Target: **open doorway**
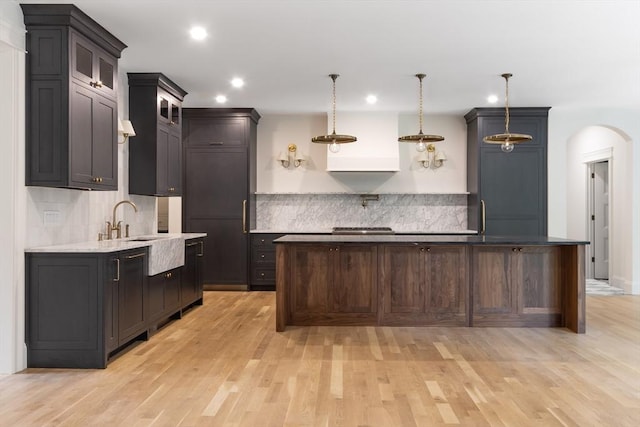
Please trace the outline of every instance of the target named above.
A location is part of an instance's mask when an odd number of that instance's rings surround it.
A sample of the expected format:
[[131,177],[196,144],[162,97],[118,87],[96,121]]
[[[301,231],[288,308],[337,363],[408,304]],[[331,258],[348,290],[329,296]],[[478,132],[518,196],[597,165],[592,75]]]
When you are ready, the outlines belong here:
[[589,163],[589,210],[588,214],[589,234],[591,258],[589,276],[597,280],[608,281],[609,277],[610,231],[610,174],[609,160],[595,162]]

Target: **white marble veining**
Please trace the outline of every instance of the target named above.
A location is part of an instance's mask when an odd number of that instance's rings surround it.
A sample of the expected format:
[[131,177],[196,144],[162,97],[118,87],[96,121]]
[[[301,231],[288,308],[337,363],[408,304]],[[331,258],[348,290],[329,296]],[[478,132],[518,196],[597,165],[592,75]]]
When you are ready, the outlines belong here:
[[43,246],[27,248],[24,252],[37,253],[107,253],[145,247],[149,247],[148,266],[148,275],[154,275],[184,265],[185,257],[185,240],[207,236],[206,233],[180,233],[178,234],[155,234],[138,236],[122,239],[82,242],[48,246]]
[[379,200],[368,201],[366,207],[362,207],[362,197],[358,194],[256,194],[256,228],[267,230],[285,230],[289,232],[306,232],[310,230],[329,230],[333,227],[391,227],[394,231],[402,233],[463,233],[467,231],[467,194],[379,194]]

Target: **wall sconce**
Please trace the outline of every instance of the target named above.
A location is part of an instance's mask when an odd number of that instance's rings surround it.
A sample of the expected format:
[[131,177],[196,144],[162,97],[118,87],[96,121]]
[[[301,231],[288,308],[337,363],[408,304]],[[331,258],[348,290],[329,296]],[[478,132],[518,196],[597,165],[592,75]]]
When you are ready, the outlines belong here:
[[118,139],[118,143],[124,144],[129,137],[137,136],[131,122],[128,120],[118,120],[118,133],[119,135]]
[[418,160],[424,168],[437,168],[441,167],[446,159],[445,153],[441,152],[436,152],[435,145],[433,144],[428,144],[426,151],[421,153]]
[[287,148],[287,152],[281,152],[278,158],[284,168],[288,168],[292,162],[291,160],[293,159],[293,164],[295,167],[299,167],[305,159],[303,155],[297,152],[297,146],[294,144],[289,144]]

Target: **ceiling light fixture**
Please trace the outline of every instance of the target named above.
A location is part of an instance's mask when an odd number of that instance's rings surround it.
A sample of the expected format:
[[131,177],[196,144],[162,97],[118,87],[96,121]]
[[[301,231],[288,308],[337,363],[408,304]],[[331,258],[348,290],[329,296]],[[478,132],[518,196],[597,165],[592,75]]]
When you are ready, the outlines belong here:
[[509,123],[510,119],[509,108],[509,103],[508,99],[509,91],[508,81],[512,74],[506,73],[501,75],[505,80],[506,87],[505,104],[505,133],[486,136],[482,139],[485,143],[494,144],[501,144],[501,150],[506,153],[513,151],[515,144],[533,140],[532,135],[512,133],[509,132]]
[[224,95],[217,95],[215,98],[216,102],[219,103],[225,103],[227,101],[227,97]]
[[371,94],[366,97],[366,100],[368,104],[375,104],[377,102],[377,98],[376,96]]
[[244,80],[240,78],[233,78],[231,81],[231,85],[236,88],[240,88],[244,86]]
[[444,140],[444,137],[437,135],[427,135],[423,133],[423,80],[426,75],[424,74],[416,74],[415,76],[419,79],[420,85],[419,112],[419,134],[402,136],[398,138],[398,142],[409,142],[416,143],[416,150],[420,152],[426,151],[427,143],[439,142]]
[[314,137],[310,140],[314,143],[320,143],[329,144],[329,150],[334,153],[338,152],[340,148],[339,144],[355,142],[358,139],[354,136],[348,135],[336,134],[335,130],[336,104],[336,95],[335,84],[338,74],[330,74],[329,76],[333,82],[333,88],[332,109],[333,115],[332,119],[333,125],[333,129],[332,134],[328,135],[323,135]]
[[489,95],[487,98],[487,102],[491,104],[493,104],[497,103],[498,99],[498,96],[496,95]]
[[195,26],[197,27],[192,27],[190,31],[190,35],[192,39],[200,41],[205,39],[207,36],[207,31],[203,27]]

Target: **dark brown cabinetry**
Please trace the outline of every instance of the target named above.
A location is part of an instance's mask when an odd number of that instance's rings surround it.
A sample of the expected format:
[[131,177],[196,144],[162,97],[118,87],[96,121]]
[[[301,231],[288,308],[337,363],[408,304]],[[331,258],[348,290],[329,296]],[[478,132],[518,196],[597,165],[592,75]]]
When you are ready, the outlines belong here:
[[26,336],[28,367],[55,367],[104,368],[110,353],[140,335],[147,335],[144,326],[144,309],[147,280],[146,273],[146,248],[110,254],[26,254]]
[[184,309],[202,303],[201,259],[202,238],[186,240],[185,266],[147,277],[148,255],[147,247],[118,252],[93,254],[31,253],[26,254],[26,328],[27,362],[29,367],[104,368],[109,358],[135,339],[147,339],[152,332],[169,319],[181,317]]
[[182,102],[187,92],[161,73],[128,73],[129,91],[129,117],[136,129],[136,136],[129,148],[129,194],[163,196],[177,196],[182,194]]
[[383,302],[380,317],[381,324],[390,325],[439,325],[462,326],[468,325],[467,314],[467,293],[468,273],[467,248],[453,246],[389,245],[382,248],[380,283]]
[[512,153],[503,153],[499,145],[486,144],[482,140],[484,136],[504,132],[505,109],[500,108],[475,108],[465,115],[467,123],[467,187],[470,192],[468,206],[468,225],[470,229],[476,229],[489,235],[547,235],[547,138],[548,107],[538,108],[510,108],[510,131],[532,135],[532,141],[516,145]]
[[148,306],[148,322],[155,323],[165,320],[180,311],[181,307],[181,276],[182,268],[177,268],[172,270],[160,273],[149,277]]
[[203,299],[203,280],[202,275],[204,254],[204,239],[191,239],[186,241],[185,254],[185,264],[182,268],[181,295],[182,307],[186,307],[190,305],[202,305]]
[[558,326],[563,324],[562,313],[562,284],[561,247],[538,247],[490,246],[490,247],[473,247],[473,316],[473,326]]
[[183,231],[188,232],[207,232],[202,271],[204,285],[247,285],[249,261],[249,231],[255,224],[255,201],[253,195],[256,189],[256,154],[258,113],[252,109],[229,109],[185,108],[183,112]]
[[250,279],[249,289],[253,291],[275,291],[275,245],[272,241],[284,235],[283,234],[261,233],[251,235]]
[[21,4],[27,31],[26,89],[26,185],[102,190],[117,190],[117,60],[126,46],[115,37],[73,5]]
[[116,260],[116,277],[115,279],[118,283],[118,328],[119,334],[118,341],[119,345],[124,345],[139,335],[146,333],[147,309],[147,287],[148,283],[147,276],[147,248],[120,254]]
[[292,248],[290,279],[292,284],[290,297],[291,309],[291,320],[296,324],[331,324],[348,323],[354,319],[360,322],[375,324],[377,309],[377,247],[369,245],[297,245]]

